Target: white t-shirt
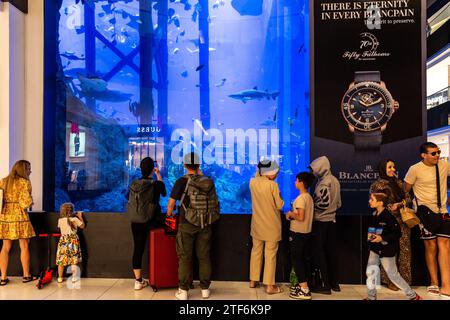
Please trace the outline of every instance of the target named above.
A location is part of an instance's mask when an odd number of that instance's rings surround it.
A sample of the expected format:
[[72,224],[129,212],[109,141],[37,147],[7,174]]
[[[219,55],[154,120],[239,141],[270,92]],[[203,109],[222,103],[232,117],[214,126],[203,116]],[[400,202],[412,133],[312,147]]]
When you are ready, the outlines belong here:
[[[436,170],[434,166],[427,166],[422,161],[410,167],[405,177],[405,182],[413,186],[413,190],[419,205],[425,205],[435,212],[438,212],[437,199],[436,174]],[[441,160],[438,163],[439,168],[441,203],[441,213],[447,213],[447,176],[450,175],[450,164]]]
[[[59,227],[61,231],[61,235],[67,235],[76,234],[76,230],[72,230],[67,220],[67,218],[60,218],[58,221],[58,229]],[[77,228],[83,224],[78,218],[74,217],[69,217],[70,220]]]
[[313,199],[309,193],[305,193],[299,195],[296,199],[293,204],[293,209],[297,211],[297,209],[304,209],[305,213],[305,218],[303,221],[293,220],[290,221],[290,230],[294,232],[307,234],[311,232],[314,213],[314,203]]

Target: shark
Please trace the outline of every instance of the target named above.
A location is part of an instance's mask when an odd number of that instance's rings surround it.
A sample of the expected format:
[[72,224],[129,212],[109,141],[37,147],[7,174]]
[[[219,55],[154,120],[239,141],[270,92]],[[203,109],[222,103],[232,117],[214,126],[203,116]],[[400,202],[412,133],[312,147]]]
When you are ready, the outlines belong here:
[[107,82],[104,80],[98,77],[87,77],[83,75],[79,73],[78,72],[77,77],[80,82],[81,89],[84,91],[100,92],[104,92],[108,90],[107,87]]
[[256,85],[253,89],[245,90],[230,95],[228,96],[234,99],[240,100],[244,103],[247,103],[248,101],[255,100],[255,99],[260,100],[264,98],[270,99],[271,98],[274,100],[278,97],[279,93],[278,91],[270,92],[267,90],[263,91],[258,89]]

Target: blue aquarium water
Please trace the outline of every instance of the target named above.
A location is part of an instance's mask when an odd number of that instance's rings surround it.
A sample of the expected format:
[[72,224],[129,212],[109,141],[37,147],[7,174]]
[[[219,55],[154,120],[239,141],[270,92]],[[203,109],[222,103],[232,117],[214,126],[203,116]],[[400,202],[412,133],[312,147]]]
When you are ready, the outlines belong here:
[[[58,18],[58,78],[61,84],[58,89],[55,171],[55,210],[64,202],[71,200],[79,210],[103,212],[121,212],[125,211],[127,188],[131,181],[140,177],[139,162],[148,155],[157,161],[169,193],[177,179],[185,174],[181,160],[185,153],[195,151],[201,156],[203,173],[214,178],[223,213],[251,213],[250,179],[255,175],[257,162],[262,158],[276,159],[280,163],[281,172],[277,180],[287,205],[297,194],[294,184],[296,173],[306,169],[309,159],[309,9],[307,0],[168,0],[150,1],[124,0],[120,1],[62,0]],[[169,197],[164,197],[161,205],[166,206]]]

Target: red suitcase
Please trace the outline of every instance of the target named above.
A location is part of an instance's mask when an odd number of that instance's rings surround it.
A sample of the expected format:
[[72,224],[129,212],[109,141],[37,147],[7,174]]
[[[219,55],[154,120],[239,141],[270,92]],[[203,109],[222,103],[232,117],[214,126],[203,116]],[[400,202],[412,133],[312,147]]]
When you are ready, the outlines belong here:
[[176,251],[176,237],[166,235],[164,229],[155,229],[150,231],[149,256],[149,279],[150,285],[155,293],[160,288],[173,288],[178,287],[178,259]]

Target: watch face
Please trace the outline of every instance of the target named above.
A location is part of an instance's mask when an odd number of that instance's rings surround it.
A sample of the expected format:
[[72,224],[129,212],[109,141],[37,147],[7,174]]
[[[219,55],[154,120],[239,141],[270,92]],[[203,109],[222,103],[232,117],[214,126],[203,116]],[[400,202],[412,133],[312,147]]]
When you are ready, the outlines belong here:
[[378,84],[373,82],[363,82],[357,84],[349,89],[346,93],[342,101],[342,114],[349,125],[360,131],[373,131],[379,129],[388,122],[394,112],[393,99],[389,92]]

